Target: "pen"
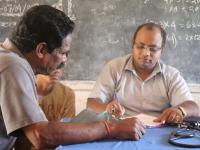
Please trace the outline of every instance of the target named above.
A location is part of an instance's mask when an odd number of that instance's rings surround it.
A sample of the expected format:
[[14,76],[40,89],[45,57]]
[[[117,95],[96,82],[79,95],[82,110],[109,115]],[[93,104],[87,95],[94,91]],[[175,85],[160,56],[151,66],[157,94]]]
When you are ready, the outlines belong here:
[[[114,100],[118,102],[119,102],[119,101],[116,90],[114,91],[113,100]],[[115,111],[115,107],[113,107],[111,111],[112,111],[113,114]]]
[[114,101],[115,99],[118,103],[119,101],[116,91],[114,93]]
[[[113,106],[112,110],[111,110],[113,115],[112,115],[116,120],[120,120],[124,118],[122,116],[118,116],[117,114],[117,116],[115,115],[116,111],[116,108],[114,107]],[[119,103],[119,98],[117,94],[116,90],[114,91],[113,100]]]

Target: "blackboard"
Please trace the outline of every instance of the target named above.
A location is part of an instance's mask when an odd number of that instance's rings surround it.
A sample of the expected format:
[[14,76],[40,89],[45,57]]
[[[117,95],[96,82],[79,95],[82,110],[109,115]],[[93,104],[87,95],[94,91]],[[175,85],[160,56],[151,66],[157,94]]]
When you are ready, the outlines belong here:
[[74,34],[74,39],[72,44],[70,56],[67,67],[65,69],[64,79],[73,80],[95,80],[100,72],[104,64],[113,58],[127,54],[131,52],[131,40],[136,27],[141,24],[147,22],[154,22],[162,25],[167,32],[167,44],[161,59],[166,63],[175,67],[180,71],[188,83],[200,83],[200,59],[199,61],[200,53],[200,0],[45,0],[0,0],[0,38],[1,42],[6,36],[6,33],[12,29],[20,15],[28,8],[34,5],[43,4],[49,4],[65,11],[76,24],[76,28]]

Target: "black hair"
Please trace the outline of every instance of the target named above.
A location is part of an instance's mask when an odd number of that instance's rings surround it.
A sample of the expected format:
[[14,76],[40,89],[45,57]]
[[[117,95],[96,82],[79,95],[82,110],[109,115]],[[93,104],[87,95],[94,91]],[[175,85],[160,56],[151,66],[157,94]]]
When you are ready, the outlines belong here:
[[158,28],[160,30],[162,38],[162,47],[164,47],[166,42],[166,32],[160,25],[153,23],[146,23],[144,24],[143,24],[139,26],[138,27],[135,32],[133,38],[132,43],[133,41],[133,45],[134,44],[137,34],[141,28],[142,29],[144,27],[145,27],[149,30],[153,30],[154,28]]
[[35,49],[37,45],[41,42],[46,42],[47,44],[48,52],[51,53],[55,48],[59,48],[62,44],[62,40],[69,34],[73,32],[75,26],[74,22],[61,11],[48,5],[39,5],[31,8],[22,16],[12,33],[10,39],[22,53],[26,53],[30,52]]

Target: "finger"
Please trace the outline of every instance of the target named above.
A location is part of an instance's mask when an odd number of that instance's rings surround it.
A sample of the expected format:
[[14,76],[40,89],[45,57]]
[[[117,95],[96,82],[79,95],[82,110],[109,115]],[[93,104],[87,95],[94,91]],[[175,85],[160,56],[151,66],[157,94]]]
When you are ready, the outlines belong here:
[[168,118],[167,122],[175,122],[177,118],[175,117],[179,115],[176,111],[171,111],[171,112]]
[[170,111],[168,110],[167,110],[163,112],[159,118],[159,122],[162,122],[163,124],[166,123],[170,115]]
[[140,131],[143,136],[145,133],[145,126],[144,128],[143,123],[141,127],[140,125]]
[[145,132],[145,127],[141,121],[137,118],[135,118],[136,126],[135,124],[138,134],[139,132],[140,138]]
[[119,106],[116,102],[112,104],[113,106],[113,108],[114,106],[116,110],[119,110]]
[[162,114],[157,117],[157,118],[152,121],[156,122],[161,122],[162,119],[165,115],[164,111]]
[[184,117],[183,116],[181,112],[180,113],[179,109],[175,109],[178,111],[176,111],[177,115],[176,113],[177,119],[175,119],[179,122],[182,122]]
[[138,127],[138,132],[139,138],[142,138],[143,134],[144,136],[145,131],[143,127],[141,126]]
[[144,130],[145,126],[142,122],[142,121],[137,118],[137,121],[140,127],[142,127]]
[[138,125],[138,127],[136,129],[136,133],[138,137],[138,139],[142,138],[142,135],[143,137],[145,130],[144,132],[144,128]]
[[114,115],[115,117],[117,113],[117,109],[113,104],[110,108],[110,114]]
[[122,110],[123,112],[122,107],[118,106],[116,110],[116,115],[118,116],[122,116],[123,114]]
[[124,115],[125,111],[124,107],[121,105],[119,105],[120,113],[119,115],[122,116]]
[[174,121],[176,117],[176,112],[175,114],[174,112],[170,114],[167,120],[167,122],[173,122]]
[[139,131],[141,130],[138,130],[137,133],[139,139],[142,138],[143,134]]
[[134,128],[132,134],[132,139],[135,140],[139,140],[140,138],[139,134],[138,133],[136,128]]
[[110,110],[110,114],[115,114],[115,108],[113,106]]
[[139,131],[141,134],[142,135],[146,134],[145,133],[145,128],[143,124],[139,126]]
[[175,124],[176,123],[182,122],[180,121],[181,119],[179,115],[178,115],[177,114],[174,120]]
[[162,115],[162,116],[159,117],[153,120],[153,122],[161,122],[163,125],[165,122],[166,117]]
[[139,140],[140,138],[138,134],[136,134],[135,139],[135,140]]
[[106,108],[106,111],[111,114],[115,111],[113,105],[112,104],[108,104]]
[[129,133],[128,132],[130,139],[134,140],[138,140],[143,136],[144,132],[145,132],[141,122],[140,121],[140,120],[134,117],[133,118],[125,119],[130,121],[129,122],[133,125],[131,126],[133,126]]
[[182,114],[181,116],[178,112],[175,117],[172,121],[172,122],[177,123],[178,123],[182,122],[183,119]]
[[114,103],[113,106],[115,109],[115,110],[114,114],[118,116],[121,116],[122,112],[122,108],[120,104],[118,103]]

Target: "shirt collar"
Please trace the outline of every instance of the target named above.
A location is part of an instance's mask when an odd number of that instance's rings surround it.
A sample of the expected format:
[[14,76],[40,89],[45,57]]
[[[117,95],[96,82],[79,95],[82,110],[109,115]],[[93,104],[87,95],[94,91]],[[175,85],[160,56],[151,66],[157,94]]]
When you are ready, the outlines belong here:
[[124,69],[130,71],[132,71],[136,76],[136,71],[134,66],[132,62],[133,58],[132,56],[128,58],[127,64],[126,64]]
[[164,72],[163,71],[162,64],[159,59],[158,62],[157,62],[155,67],[152,73],[152,74],[156,75],[156,74]]
[[[132,62],[133,58],[132,56],[128,58],[130,59],[128,60],[126,65],[125,66],[125,70],[127,70],[132,71],[136,76],[137,74],[135,68]],[[151,75],[155,75],[159,73],[162,73],[163,71],[162,63],[159,59],[158,62],[157,62],[155,67],[152,73],[151,74]]]
[[20,51],[14,44],[10,39],[6,38],[6,39],[1,45],[1,47],[5,50],[7,50],[15,53],[19,55],[19,56],[24,58],[24,56]]
[[4,52],[12,52],[16,54],[20,57],[27,61],[28,65],[29,63],[30,69],[31,67],[34,74],[35,74],[34,70],[31,66],[31,65],[24,56],[21,52],[14,44],[10,39],[6,38],[6,40],[1,44],[0,45],[0,46]]

